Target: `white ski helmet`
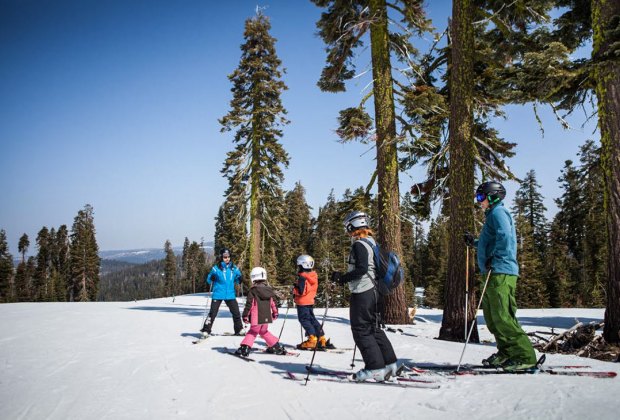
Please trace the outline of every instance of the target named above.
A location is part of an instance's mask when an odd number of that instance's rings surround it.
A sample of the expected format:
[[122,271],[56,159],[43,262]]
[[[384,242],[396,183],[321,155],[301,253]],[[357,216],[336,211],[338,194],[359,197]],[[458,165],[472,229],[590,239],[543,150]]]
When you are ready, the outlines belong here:
[[267,279],[267,274],[266,270],[262,267],[254,267],[251,271],[250,276],[251,280],[253,283],[259,281],[266,281]]
[[353,211],[347,215],[343,222],[346,232],[352,232],[357,229],[365,227],[369,227],[369,217],[366,213],[359,211]]
[[309,270],[313,269],[315,263],[313,258],[309,255],[301,255],[298,257],[296,262],[299,267],[300,265],[303,269],[307,269]]

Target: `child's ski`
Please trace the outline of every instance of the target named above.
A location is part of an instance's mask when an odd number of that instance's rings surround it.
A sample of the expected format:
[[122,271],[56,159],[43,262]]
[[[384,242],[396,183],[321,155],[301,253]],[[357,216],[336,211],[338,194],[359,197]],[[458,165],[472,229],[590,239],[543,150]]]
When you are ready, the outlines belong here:
[[226,353],[231,355],[248,362],[254,362],[255,360],[251,358],[240,355],[231,350],[227,350],[227,352]]
[[[297,352],[287,351],[287,353],[285,354],[282,355],[284,356],[288,356],[299,357],[301,353]],[[274,353],[269,353],[267,350],[267,348],[264,349],[260,351],[266,354],[270,354],[279,355]]]

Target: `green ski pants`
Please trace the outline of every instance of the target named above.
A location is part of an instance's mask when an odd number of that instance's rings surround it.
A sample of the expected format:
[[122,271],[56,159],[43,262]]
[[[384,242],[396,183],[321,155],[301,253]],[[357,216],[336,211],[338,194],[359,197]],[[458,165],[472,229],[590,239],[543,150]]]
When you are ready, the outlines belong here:
[[[536,363],[536,355],[529,339],[516,318],[516,312],[517,308],[515,296],[515,292],[518,276],[503,274],[491,274],[485,294],[482,300],[482,308],[486,324],[489,330],[495,337],[499,354],[518,363]],[[485,274],[483,281],[487,278]]]

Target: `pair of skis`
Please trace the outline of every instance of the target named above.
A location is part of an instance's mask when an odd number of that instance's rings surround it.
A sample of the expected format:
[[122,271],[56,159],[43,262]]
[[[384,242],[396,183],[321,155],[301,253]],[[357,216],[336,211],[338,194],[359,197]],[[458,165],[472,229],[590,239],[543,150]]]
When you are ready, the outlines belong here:
[[[417,388],[436,389],[440,388],[440,384],[437,381],[417,379],[399,376],[390,381],[385,381],[381,382],[368,380],[366,381],[354,381],[349,373],[337,371],[331,371],[320,369],[315,369],[314,367],[309,371],[318,375],[308,380],[314,380],[330,382],[343,383],[364,384],[368,385],[393,386],[403,388]],[[288,379],[296,381],[304,382],[306,379],[290,371],[287,371],[286,374]]]
[[547,356],[543,354],[540,358],[535,366],[531,368],[513,371],[481,365],[464,365],[460,366],[454,365],[404,365],[405,369],[413,375],[433,374],[453,376],[482,375],[518,374],[544,374],[562,376],[580,376],[598,378],[613,378],[617,376],[616,371],[606,371],[572,370],[575,369],[585,369],[591,367],[583,365],[566,365],[544,366],[543,365]]

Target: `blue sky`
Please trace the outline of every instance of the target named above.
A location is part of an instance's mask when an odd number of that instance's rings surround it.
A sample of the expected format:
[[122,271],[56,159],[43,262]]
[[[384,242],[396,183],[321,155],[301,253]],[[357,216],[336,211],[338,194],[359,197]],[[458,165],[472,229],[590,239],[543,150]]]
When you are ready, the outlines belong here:
[[[197,1],[0,0],[0,173],[4,182],[0,212],[0,228],[7,231],[10,251],[17,256],[17,241],[24,232],[29,235],[34,253],[36,233],[43,227],[71,226],[76,213],[87,203],[94,207],[98,242],[101,250],[161,247],[168,238],[176,247],[186,238],[212,240],[215,218],[227,184],[219,173],[227,152],[232,149],[231,134],[221,134],[218,120],[228,112],[231,95],[227,76],[238,66],[245,20],[255,14],[256,1]],[[316,85],[325,57],[323,42],[316,36],[315,23],[322,12],[308,0],[283,0],[258,3],[270,18],[278,55],[287,71],[283,79],[290,89],[281,96],[291,122],[284,130],[282,142],[291,159],[283,187],[290,190],[298,180],[306,188],[308,201],[316,213],[332,189],[339,198],[345,189],[366,185],[374,166],[374,150],[362,144],[339,144],[334,131],[339,110],[358,103],[369,80],[363,77],[351,84],[345,94],[321,93]],[[566,159],[576,159],[577,148],[588,138],[598,139],[594,121],[581,130],[582,114],[571,120],[574,130],[562,130],[548,109],[541,109],[546,131],[543,139],[530,107],[509,107],[507,119],[496,123],[503,136],[518,143],[517,156],[508,162],[519,177],[535,168],[550,215],[556,211],[552,200],[561,193],[556,182]],[[444,28],[451,1],[431,1],[429,12],[436,27]],[[401,195],[423,177],[421,169],[401,174]],[[357,69],[363,71],[368,64],[361,61]],[[518,185],[506,183],[510,191]]]

